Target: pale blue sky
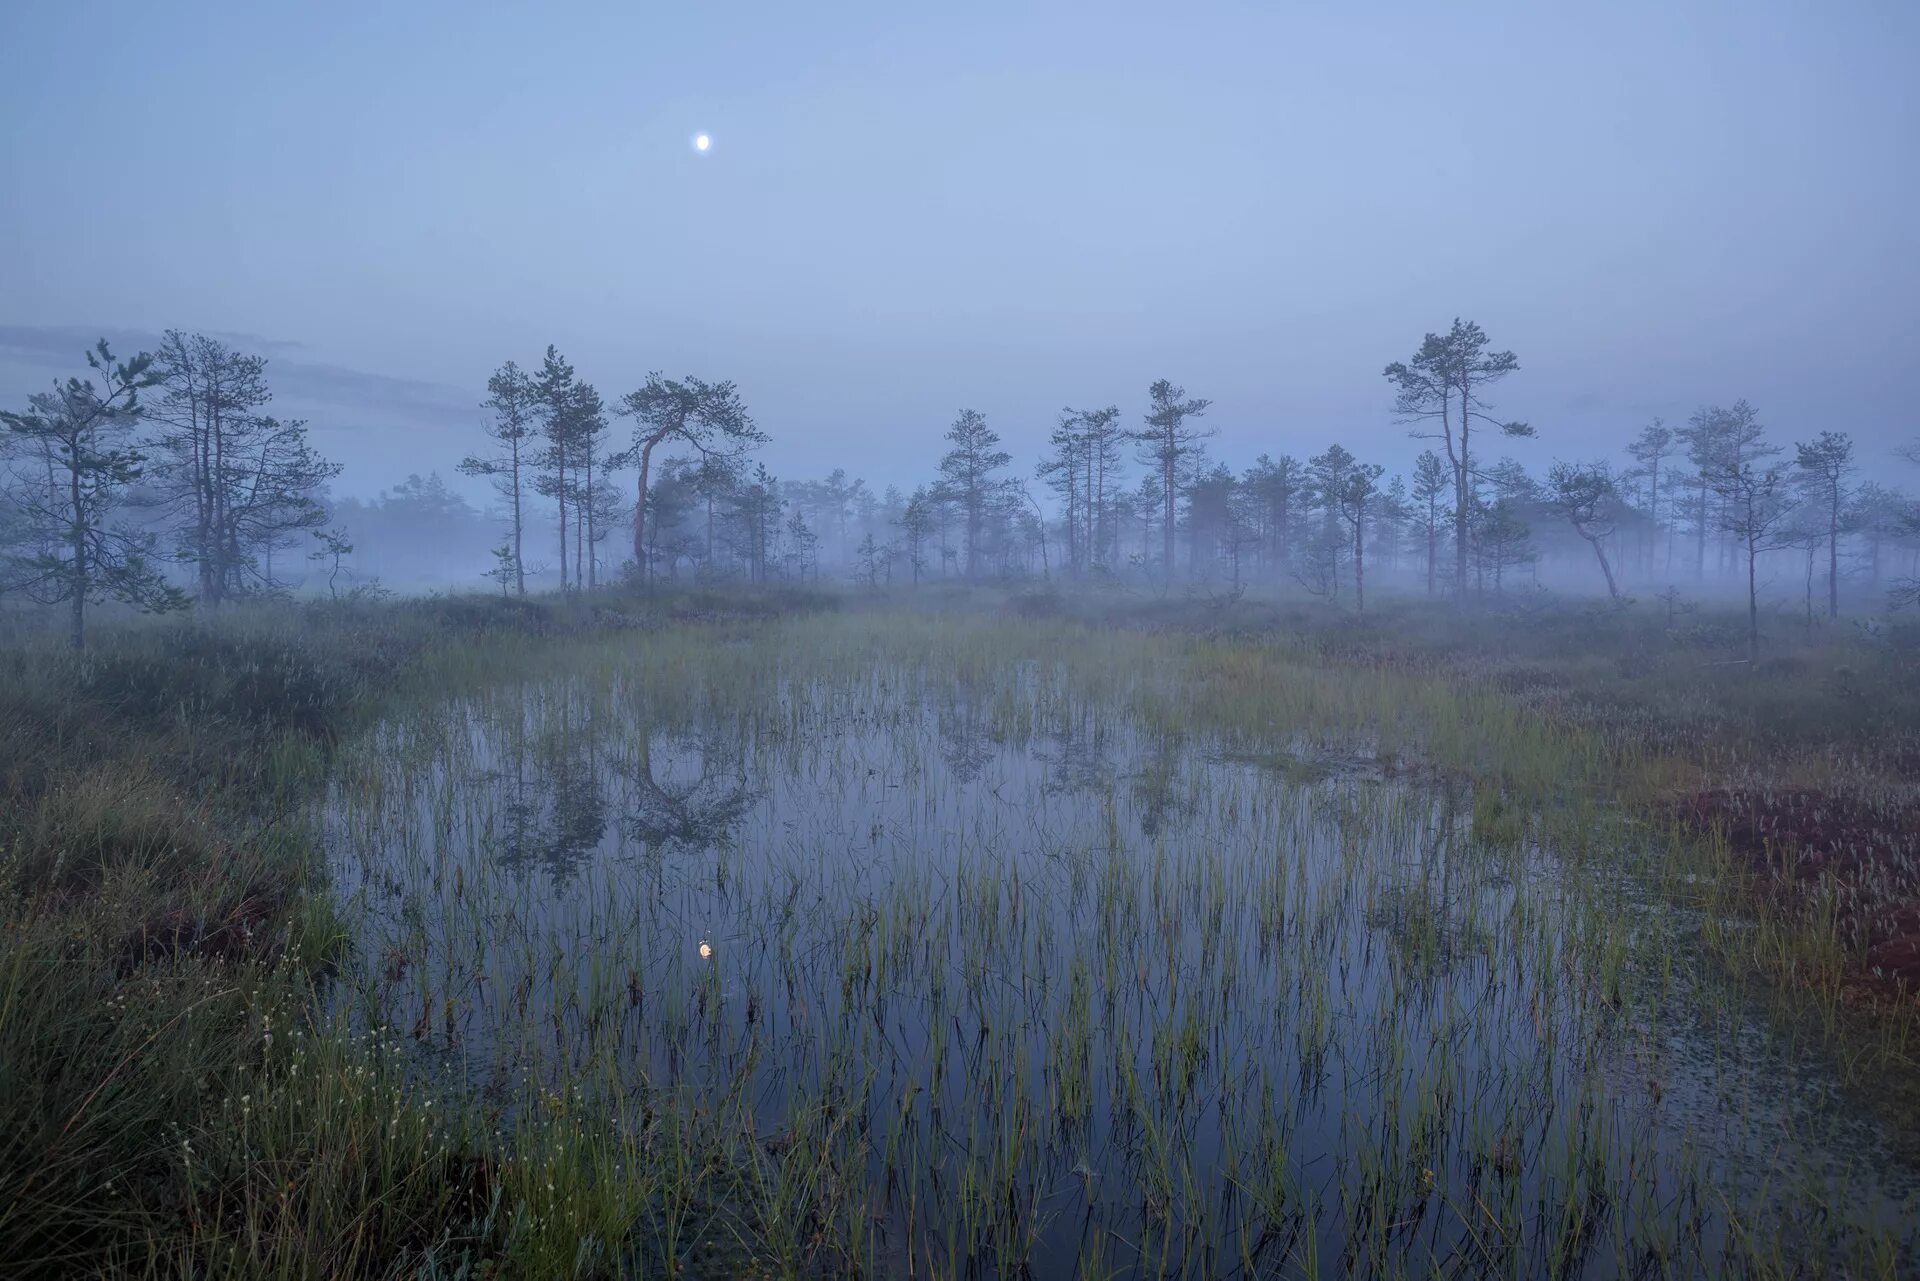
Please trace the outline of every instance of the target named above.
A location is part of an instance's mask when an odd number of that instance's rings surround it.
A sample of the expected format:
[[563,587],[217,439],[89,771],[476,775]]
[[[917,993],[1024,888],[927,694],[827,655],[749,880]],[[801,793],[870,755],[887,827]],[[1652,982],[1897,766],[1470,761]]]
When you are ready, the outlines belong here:
[[1059,406],[1119,402],[1132,416],[1161,375],[1215,399],[1222,455],[1317,451],[1332,439],[1398,467],[1411,455],[1379,369],[1460,313],[1521,356],[1501,407],[1536,423],[1541,439],[1515,451],[1531,463],[1598,452],[1658,414],[1746,395],[1783,438],[1844,428],[1876,447],[1920,434],[1920,3],[1111,5],[113,4],[21,0],[0,14],[0,395],[13,402],[54,373],[45,357],[100,329],[136,338],[171,325],[237,334],[270,349],[283,399],[349,467],[342,486],[366,492],[464,453],[489,370],[556,342],[611,400],[657,369],[736,379],[775,443],[768,461],[791,475],[845,465],[878,485],[928,475],[945,425],[962,405],[984,410],[1028,467]]

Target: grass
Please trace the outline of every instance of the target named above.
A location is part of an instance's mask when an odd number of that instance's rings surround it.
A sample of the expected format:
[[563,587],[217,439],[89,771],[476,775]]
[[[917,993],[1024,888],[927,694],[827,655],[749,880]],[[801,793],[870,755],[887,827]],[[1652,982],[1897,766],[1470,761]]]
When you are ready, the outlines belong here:
[[[1031,598],[993,618],[974,601],[816,613],[808,599],[707,597],[575,606],[446,600],[125,629],[84,659],[24,645],[4,657],[5,941],[0,956],[0,1245],[26,1275],[777,1275],[844,1271],[1325,1274],[1414,1270],[1802,1274],[1833,1266],[1896,1276],[1912,1250],[1856,1176],[1743,1171],[1687,1143],[1801,1125],[1756,1062],[1857,1089],[1913,1067],[1910,1017],[1885,994],[1855,1000],[1866,942],[1832,879],[1754,873],[1716,811],[1692,821],[1678,803],[1713,787],[1829,783],[1850,760],[1890,796],[1899,754],[1876,716],[1913,726],[1890,682],[1904,650],[1818,649],[1798,671],[1679,700],[1693,641],[1655,641],[1557,617],[1492,632],[1423,610],[1357,628],[1267,606]],[[1826,663],[1847,667],[1868,698],[1835,698]],[[1755,1025],[1768,1030],[1764,1057],[1739,1052]]]
[[[532,651],[589,629],[602,633],[714,614],[718,600],[677,598],[630,618],[594,617],[566,607],[454,600],[347,611],[315,608],[221,619],[217,626],[162,624],[127,628],[82,657],[26,644],[5,654],[0,689],[0,1231],[10,1269],[22,1275],[380,1275],[443,1251],[492,1206],[475,1207],[473,1189],[489,1162],[452,1123],[423,1118],[408,1077],[366,1044],[321,1032],[312,1022],[314,984],[338,958],[345,932],[326,888],[305,806],[333,745],[377,714],[384,700],[490,678]],[[791,607],[776,597],[723,606],[752,614]]]
[[1754,918],[1787,934],[1754,954],[1779,977],[1805,984],[1811,956],[1828,951],[1832,964],[1811,967],[1824,996],[1854,1004],[1909,1004],[1920,989],[1920,796],[1912,782],[1920,756],[1920,623],[1898,619],[1875,627],[1778,619],[1758,669],[1743,662],[1742,618],[1689,607],[1671,613],[1658,602],[1621,609],[1517,600],[1470,613],[1394,597],[1364,617],[1298,603],[1040,595],[1026,601],[1025,614],[1181,630],[1260,643],[1282,642],[1342,664],[1432,676],[1500,696],[1539,721],[1580,734],[1603,759],[1602,779],[1629,810],[1657,824],[1672,822],[1716,852],[1706,879],[1719,893],[1712,915]]

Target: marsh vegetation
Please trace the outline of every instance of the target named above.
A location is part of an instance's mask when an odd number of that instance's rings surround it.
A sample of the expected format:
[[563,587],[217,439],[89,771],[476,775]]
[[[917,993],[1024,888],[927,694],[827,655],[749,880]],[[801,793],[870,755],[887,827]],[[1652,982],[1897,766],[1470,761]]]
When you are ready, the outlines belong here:
[[1920,5],[1398,5],[940,5],[220,6],[181,22],[86,4],[0,5],[0,153],[20,195],[1,201],[0,576],[0,1277],[308,1281],[924,1278],[1920,1278],[1920,521],[1915,223]]
[[[31,1272],[128,1268],[180,1275],[1147,1276],[1902,1274],[1915,1263],[1914,1121],[1892,1087],[1914,1064],[1909,990],[1862,982],[1870,946],[1836,879],[1756,878],[1721,814],[1688,822],[1706,768],[1758,779],[1764,759],[1726,696],[1709,719],[1629,710],[1659,677],[1569,680],[1583,698],[1542,698],[1552,619],[1510,633],[1499,670],[1468,670],[1448,620],[1391,660],[1359,629],[1270,613],[1049,597],[882,602],[710,595],[570,605],[450,601],[236,614],[215,627],[133,629],[84,659],[47,648],[17,655],[10,788],[33,799],[11,830],[5,1012],[10,1191],[0,1225]],[[1789,779],[1866,755],[1839,720],[1803,736]]]
[[[1813,1247],[1867,1264],[1900,1259],[1912,1204],[1883,1144],[1819,1105],[1818,1073],[1791,1049],[1757,1046],[1728,989],[1694,979],[1692,926],[1632,874],[1674,853],[1578,799],[1540,810],[1528,794],[1431,778],[1421,724],[1389,709],[1413,688],[1294,665],[1257,646],[1187,643],[1042,625],[837,619],[769,627],[721,646],[697,630],[645,650],[597,644],[540,675],[387,721],[351,756],[326,804],[336,877],[360,929],[346,1008],[367,1027],[412,1042],[426,1076],[479,1099],[503,1136],[548,1108],[595,1118],[580,1137],[613,1186],[595,1189],[597,1243],[646,1223],[650,1262],[763,1256],[783,1270],[945,1275],[1250,1275],[1532,1271],[1602,1275],[1784,1262]],[[1572,747],[1523,733],[1501,755],[1541,779]]]

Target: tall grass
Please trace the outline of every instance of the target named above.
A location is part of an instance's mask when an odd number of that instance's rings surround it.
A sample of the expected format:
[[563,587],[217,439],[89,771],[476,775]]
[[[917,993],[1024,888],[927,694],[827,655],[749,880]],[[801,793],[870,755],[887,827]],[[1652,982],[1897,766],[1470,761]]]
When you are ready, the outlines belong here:
[[[1502,668],[1261,616],[1120,630],[1067,617],[1080,603],[1027,604],[1024,620],[891,610],[810,616],[804,600],[705,598],[574,606],[463,600],[241,616],[210,626],[132,627],[86,657],[22,648],[1,681],[0,1250],[23,1276],[127,1272],[190,1276],[780,1274],[839,1269],[1007,1272],[1056,1260],[1058,1224],[1136,1222],[1126,1239],[1090,1229],[1070,1257],[1081,1272],[1392,1273],[1418,1239],[1432,1261],[1471,1272],[1685,1271],[1715,1263],[1784,1276],[1842,1259],[1865,1275],[1896,1275],[1912,1243],[1821,1191],[1817,1230],[1624,1110],[1697,1087],[1658,1050],[1680,1009],[1746,1029],[1739,988],[1694,984],[1703,959],[1795,984],[1764,1020],[1886,1071],[1913,1064],[1906,1021],[1847,1008],[1839,918],[1766,912],[1725,848],[1639,817],[1764,755],[1730,716],[1710,736],[1622,713],[1632,700],[1589,675],[1549,700]],[[1034,881],[1025,857],[1046,826],[983,832],[958,849],[880,831],[867,845],[912,852],[889,889],[851,889],[809,918],[771,889],[834,863],[831,849],[776,867],[760,843],[714,842],[702,884],[752,907],[758,972],[729,944],[712,965],[657,932],[636,936],[634,886],[582,841],[560,934],[528,935],[530,870],[469,855],[501,847],[508,783],[474,746],[510,725],[552,761],[635,711],[575,771],[647,777],[651,725],[744,743],[736,773],[760,787],[776,766],[849,788],[890,769],[935,778],[936,739],[1065,752],[1062,734],[1126,736],[1140,759],[1128,786],[1051,834],[1061,881]],[[1467,789],[1445,827],[1476,852],[1459,885],[1396,853],[1432,843],[1430,810],[1403,798]],[[931,1075],[905,1090],[883,1027],[903,1005],[968,1015],[926,1022],[910,1058]],[[1331,856],[1247,859],[1250,834],[1330,846]],[[1244,1004],[1287,1010],[1274,1041],[1247,1039]],[[1090,913],[1079,930],[1041,927],[1079,894]],[[724,810],[733,776],[721,768],[694,799]],[[1316,1131],[1296,1111],[1306,1097],[1342,1099]],[[360,861],[336,884],[320,854],[328,841]],[[668,813],[635,847],[662,849],[685,813]]]

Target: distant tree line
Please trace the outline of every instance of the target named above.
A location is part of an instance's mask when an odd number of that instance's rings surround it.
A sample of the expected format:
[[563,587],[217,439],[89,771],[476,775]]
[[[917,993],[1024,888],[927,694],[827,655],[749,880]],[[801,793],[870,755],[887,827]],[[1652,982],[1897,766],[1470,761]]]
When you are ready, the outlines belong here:
[[211,608],[246,595],[280,589],[273,562],[326,524],[321,490],[339,469],[310,447],[304,422],[271,416],[264,359],[240,353],[212,338],[169,330],[159,350],[116,361],[104,339],[85,355],[87,371],[31,398],[25,410],[0,413],[0,597],[15,596],[66,609],[71,644],[85,645],[88,606],[113,600],[146,612],[182,608],[194,599]]
[[[1263,454],[1240,471],[1208,456],[1208,401],[1165,379],[1152,383],[1136,419],[1117,406],[1062,410],[1032,477],[1049,500],[1043,507],[983,414],[963,409],[949,426],[933,477],[907,494],[892,486],[878,495],[839,469],[821,481],[777,482],[758,468],[751,499],[742,500],[738,473],[700,474],[670,462],[654,499],[660,518],[644,552],[649,573],[816,577],[825,563],[860,583],[1039,575],[1209,587],[1231,592],[1261,581],[1364,607],[1371,575],[1467,604],[1535,586],[1543,558],[1588,565],[1595,586],[1622,602],[1631,584],[1736,584],[1746,597],[1750,644],[1757,647],[1763,564],[1800,582],[1808,616],[1838,617],[1845,579],[1911,596],[1920,524],[1912,499],[1860,478],[1848,435],[1826,430],[1789,447],[1771,443],[1748,403],[1704,407],[1678,428],[1655,419],[1627,444],[1624,464],[1603,458],[1556,462],[1538,476],[1485,443],[1536,436],[1533,427],[1497,414],[1490,393],[1520,366],[1514,352],[1494,350],[1480,326],[1457,319],[1445,333],[1428,333],[1410,358],[1385,366],[1394,418],[1431,445],[1399,476],[1335,443],[1307,456]],[[714,538],[714,513],[746,537]]]
[[1758,648],[1761,589],[1790,569],[1808,619],[1839,616],[1844,582],[1892,592],[1896,604],[1920,594],[1920,518],[1913,499],[1860,475],[1849,436],[1828,430],[1788,446],[1772,441],[1749,403],[1702,407],[1680,426],[1654,419],[1627,443],[1622,457],[1556,461],[1537,476],[1487,445],[1536,433],[1496,412],[1491,393],[1520,366],[1474,323],[1458,320],[1385,369],[1391,415],[1427,446],[1402,476],[1333,442],[1318,452],[1265,452],[1239,470],[1209,455],[1211,401],[1160,378],[1131,415],[1117,404],[1062,410],[1029,477],[1021,477],[997,430],[973,408],[956,414],[926,483],[876,492],[838,467],[819,480],[778,478],[752,454],[766,439],[731,382],[654,374],[610,404],[550,345],[533,370],[508,360],[487,380],[483,447],[457,460],[458,472],[489,481],[499,505],[483,514],[430,473],[365,500],[327,498],[336,468],[309,447],[304,424],[270,416],[265,361],[203,336],[169,332],[159,351],[117,363],[103,343],[87,355],[88,371],[1,418],[6,484],[0,491],[0,596],[65,606],[78,645],[89,602],[116,599],[141,610],[285,591],[287,562],[318,562],[328,592],[369,590],[374,576],[425,583],[447,566],[448,549],[493,544],[485,575],[510,594],[541,586],[588,593],[613,580],[849,580],[870,585],[1031,577],[1120,581],[1232,594],[1259,583],[1364,609],[1375,580],[1469,604],[1535,588],[1543,559],[1587,570],[1616,602],[1635,584],[1737,584],[1747,603],[1750,646]]

